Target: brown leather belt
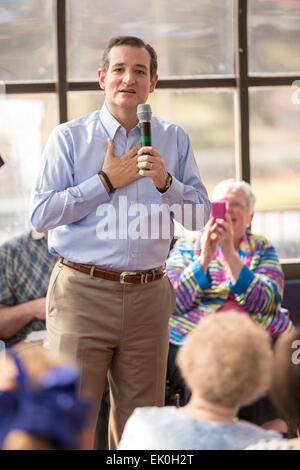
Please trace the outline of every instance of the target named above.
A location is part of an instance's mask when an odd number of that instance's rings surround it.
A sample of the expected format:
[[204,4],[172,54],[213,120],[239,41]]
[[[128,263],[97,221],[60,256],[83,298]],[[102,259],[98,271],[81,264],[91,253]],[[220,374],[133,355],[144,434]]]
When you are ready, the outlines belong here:
[[165,274],[164,265],[154,269],[145,271],[124,271],[122,272],[105,270],[94,265],[82,264],[77,263],[67,260],[63,258],[60,258],[60,262],[65,265],[73,269],[91,276],[113,281],[118,281],[122,284],[145,284],[162,278]]

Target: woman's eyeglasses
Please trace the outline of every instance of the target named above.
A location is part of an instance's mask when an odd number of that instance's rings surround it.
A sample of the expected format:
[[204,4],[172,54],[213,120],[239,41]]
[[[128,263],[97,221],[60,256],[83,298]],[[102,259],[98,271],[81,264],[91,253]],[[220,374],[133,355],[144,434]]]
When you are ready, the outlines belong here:
[[226,201],[226,204],[229,208],[234,209],[240,209],[246,207],[247,205],[243,203],[231,201]]

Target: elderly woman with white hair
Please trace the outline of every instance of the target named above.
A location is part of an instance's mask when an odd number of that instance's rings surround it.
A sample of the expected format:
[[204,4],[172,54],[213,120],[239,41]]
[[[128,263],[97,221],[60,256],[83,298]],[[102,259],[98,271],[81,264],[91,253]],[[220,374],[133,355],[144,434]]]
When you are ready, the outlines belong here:
[[156,407],[137,408],[127,422],[119,448],[123,450],[140,449],[175,450],[237,450],[242,449],[259,439],[280,439],[280,434],[273,431],[267,431],[249,422],[238,420],[237,413],[240,407],[258,398],[265,393],[269,386],[271,376],[272,354],[269,335],[264,329],[253,322],[245,315],[234,312],[227,312],[205,318],[188,337],[178,356],[178,364],[184,377],[192,392],[191,400],[186,406],[181,408],[169,407],[160,408]]
[[[244,181],[224,180],[215,187],[212,196],[212,201],[225,201],[226,205],[225,219],[210,218],[204,230],[177,241],[167,261],[167,272],[176,294],[176,306],[170,321],[170,345],[168,369],[168,379],[171,387],[183,384],[179,372],[175,365],[175,358],[179,348],[184,342],[186,337],[205,316],[222,312],[232,308],[249,315],[253,321],[263,326],[275,338],[292,329],[292,324],[287,312],[281,308],[284,280],[283,273],[275,250],[265,237],[251,233],[249,228],[254,214],[255,196],[250,185]],[[262,422],[269,421],[274,418],[271,414],[262,418]],[[189,391],[185,388],[184,404],[188,399]]]

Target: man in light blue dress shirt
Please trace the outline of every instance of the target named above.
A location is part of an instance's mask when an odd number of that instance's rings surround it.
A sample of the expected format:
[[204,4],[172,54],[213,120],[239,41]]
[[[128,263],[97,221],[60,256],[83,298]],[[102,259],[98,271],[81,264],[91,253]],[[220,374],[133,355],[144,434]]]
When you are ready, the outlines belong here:
[[195,161],[188,135],[179,126],[155,117],[151,119],[152,145],[148,147],[139,144],[141,134],[137,116],[137,105],[145,102],[157,83],[157,58],[154,49],[138,38],[120,37],[111,39],[104,53],[102,68],[98,70],[99,83],[105,94],[105,103],[101,110],[60,125],[52,132],[44,151],[43,166],[37,179],[32,198],[32,224],[39,231],[49,230],[49,251],[60,258],[51,275],[47,298],[47,326],[50,346],[53,350],[66,353],[77,361],[82,371],[81,392],[92,396],[98,409],[108,372],[111,395],[110,434],[110,448],[116,448],[127,419],[137,406],[161,406],[164,402],[164,392],[169,333],[168,322],[175,305],[175,298],[173,290],[163,268],[174,232],[173,221],[174,217],[190,229],[199,230],[209,218],[210,204]]

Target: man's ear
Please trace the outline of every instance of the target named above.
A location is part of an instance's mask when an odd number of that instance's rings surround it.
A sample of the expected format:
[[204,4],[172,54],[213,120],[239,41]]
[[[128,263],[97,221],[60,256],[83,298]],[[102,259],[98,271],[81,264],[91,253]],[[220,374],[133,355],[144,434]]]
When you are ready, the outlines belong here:
[[104,71],[102,69],[98,69],[97,73],[98,75],[100,88],[104,90],[105,90],[105,80],[106,76]]
[[150,84],[150,88],[149,92],[152,93],[154,90],[156,86],[158,79],[158,74],[156,74],[151,80]]

